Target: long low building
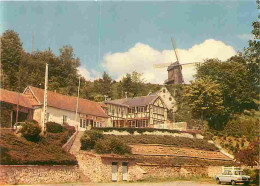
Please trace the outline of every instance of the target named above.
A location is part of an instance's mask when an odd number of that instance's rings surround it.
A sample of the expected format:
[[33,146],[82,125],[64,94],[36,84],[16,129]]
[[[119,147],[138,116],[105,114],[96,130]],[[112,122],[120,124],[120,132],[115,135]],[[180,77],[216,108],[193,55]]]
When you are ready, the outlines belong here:
[[[47,122],[52,121],[61,124],[68,124],[77,128],[77,129],[82,131],[87,129],[89,126],[94,127],[104,127],[109,125],[110,121],[109,117],[105,112],[105,105],[92,101],[85,99],[79,98],[78,103],[77,115],[76,116],[77,101],[77,97],[67,96],[55,92],[49,91],[47,93]],[[11,118],[7,120],[8,124],[4,124],[7,126],[11,126],[15,123],[16,119],[16,111],[18,107],[18,121],[23,121],[27,119],[33,119],[42,125],[43,114],[44,93],[44,89],[28,86],[23,93],[19,93],[1,89],[0,95],[1,106],[1,110],[9,110],[7,117]],[[7,108],[3,108],[4,104],[10,105]]]
[[[51,121],[62,124],[68,123],[67,124],[75,126],[79,130],[85,130],[88,126],[97,127],[105,127],[109,121],[109,116],[105,112],[101,105],[99,103],[85,99],[79,98],[78,103],[77,115],[76,116],[77,101],[77,97],[68,96],[57,93],[56,92],[48,91],[47,96],[47,121]],[[35,101],[33,119],[40,123],[43,116],[44,89],[37,88],[35,87],[29,86],[25,89],[24,94],[28,96]]]

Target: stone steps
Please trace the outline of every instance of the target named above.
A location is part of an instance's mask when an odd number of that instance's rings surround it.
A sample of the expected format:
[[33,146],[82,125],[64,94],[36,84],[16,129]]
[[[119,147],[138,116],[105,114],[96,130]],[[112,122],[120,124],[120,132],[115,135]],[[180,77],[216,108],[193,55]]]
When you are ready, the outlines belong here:
[[91,180],[88,175],[84,174],[85,171],[84,170],[86,169],[86,165],[84,163],[80,154],[80,149],[81,145],[80,140],[82,136],[84,133],[83,131],[79,131],[73,143],[69,152],[75,156],[78,162],[78,165],[80,173],[80,178],[82,182],[90,182]]

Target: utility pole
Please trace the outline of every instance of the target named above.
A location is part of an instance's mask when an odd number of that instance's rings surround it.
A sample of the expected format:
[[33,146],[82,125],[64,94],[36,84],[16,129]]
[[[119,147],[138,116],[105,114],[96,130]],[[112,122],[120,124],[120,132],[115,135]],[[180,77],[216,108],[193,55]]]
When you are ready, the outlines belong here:
[[47,131],[46,130],[47,113],[47,99],[48,83],[48,64],[46,63],[45,79],[45,85],[44,94],[44,98],[43,113],[42,124],[43,128],[43,132]]
[[34,51],[34,35],[32,33],[32,54]]
[[[177,122],[176,121],[175,118],[175,115],[174,108],[175,104],[172,109],[173,117],[173,123]],[[176,97],[176,89],[174,87],[174,100],[176,100],[175,95]]]
[[79,100],[80,84],[80,76],[79,78],[78,91],[77,100],[76,109],[75,122],[77,121],[78,108]]

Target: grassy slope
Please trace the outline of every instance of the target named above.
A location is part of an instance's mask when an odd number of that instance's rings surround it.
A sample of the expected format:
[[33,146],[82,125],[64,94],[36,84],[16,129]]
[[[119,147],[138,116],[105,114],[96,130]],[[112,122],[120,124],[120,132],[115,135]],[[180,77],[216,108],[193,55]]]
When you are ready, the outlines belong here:
[[0,142],[1,159],[1,164],[13,164],[20,165],[18,164],[36,165],[34,164],[43,165],[60,165],[73,164],[77,164],[75,157],[63,151],[61,147],[66,141],[69,137],[67,131],[60,133],[55,134],[49,133],[44,137],[38,142],[31,142],[21,137],[19,137],[13,133],[9,131],[1,131]]

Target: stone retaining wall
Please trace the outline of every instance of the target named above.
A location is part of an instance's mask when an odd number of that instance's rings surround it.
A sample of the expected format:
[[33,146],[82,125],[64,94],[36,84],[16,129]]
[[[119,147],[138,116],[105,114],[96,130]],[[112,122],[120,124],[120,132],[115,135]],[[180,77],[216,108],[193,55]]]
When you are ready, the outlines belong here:
[[0,184],[31,184],[58,183],[66,183],[79,182],[80,180],[80,172],[78,168],[78,166],[66,166],[68,165],[60,166],[48,166],[28,165],[0,165]]

